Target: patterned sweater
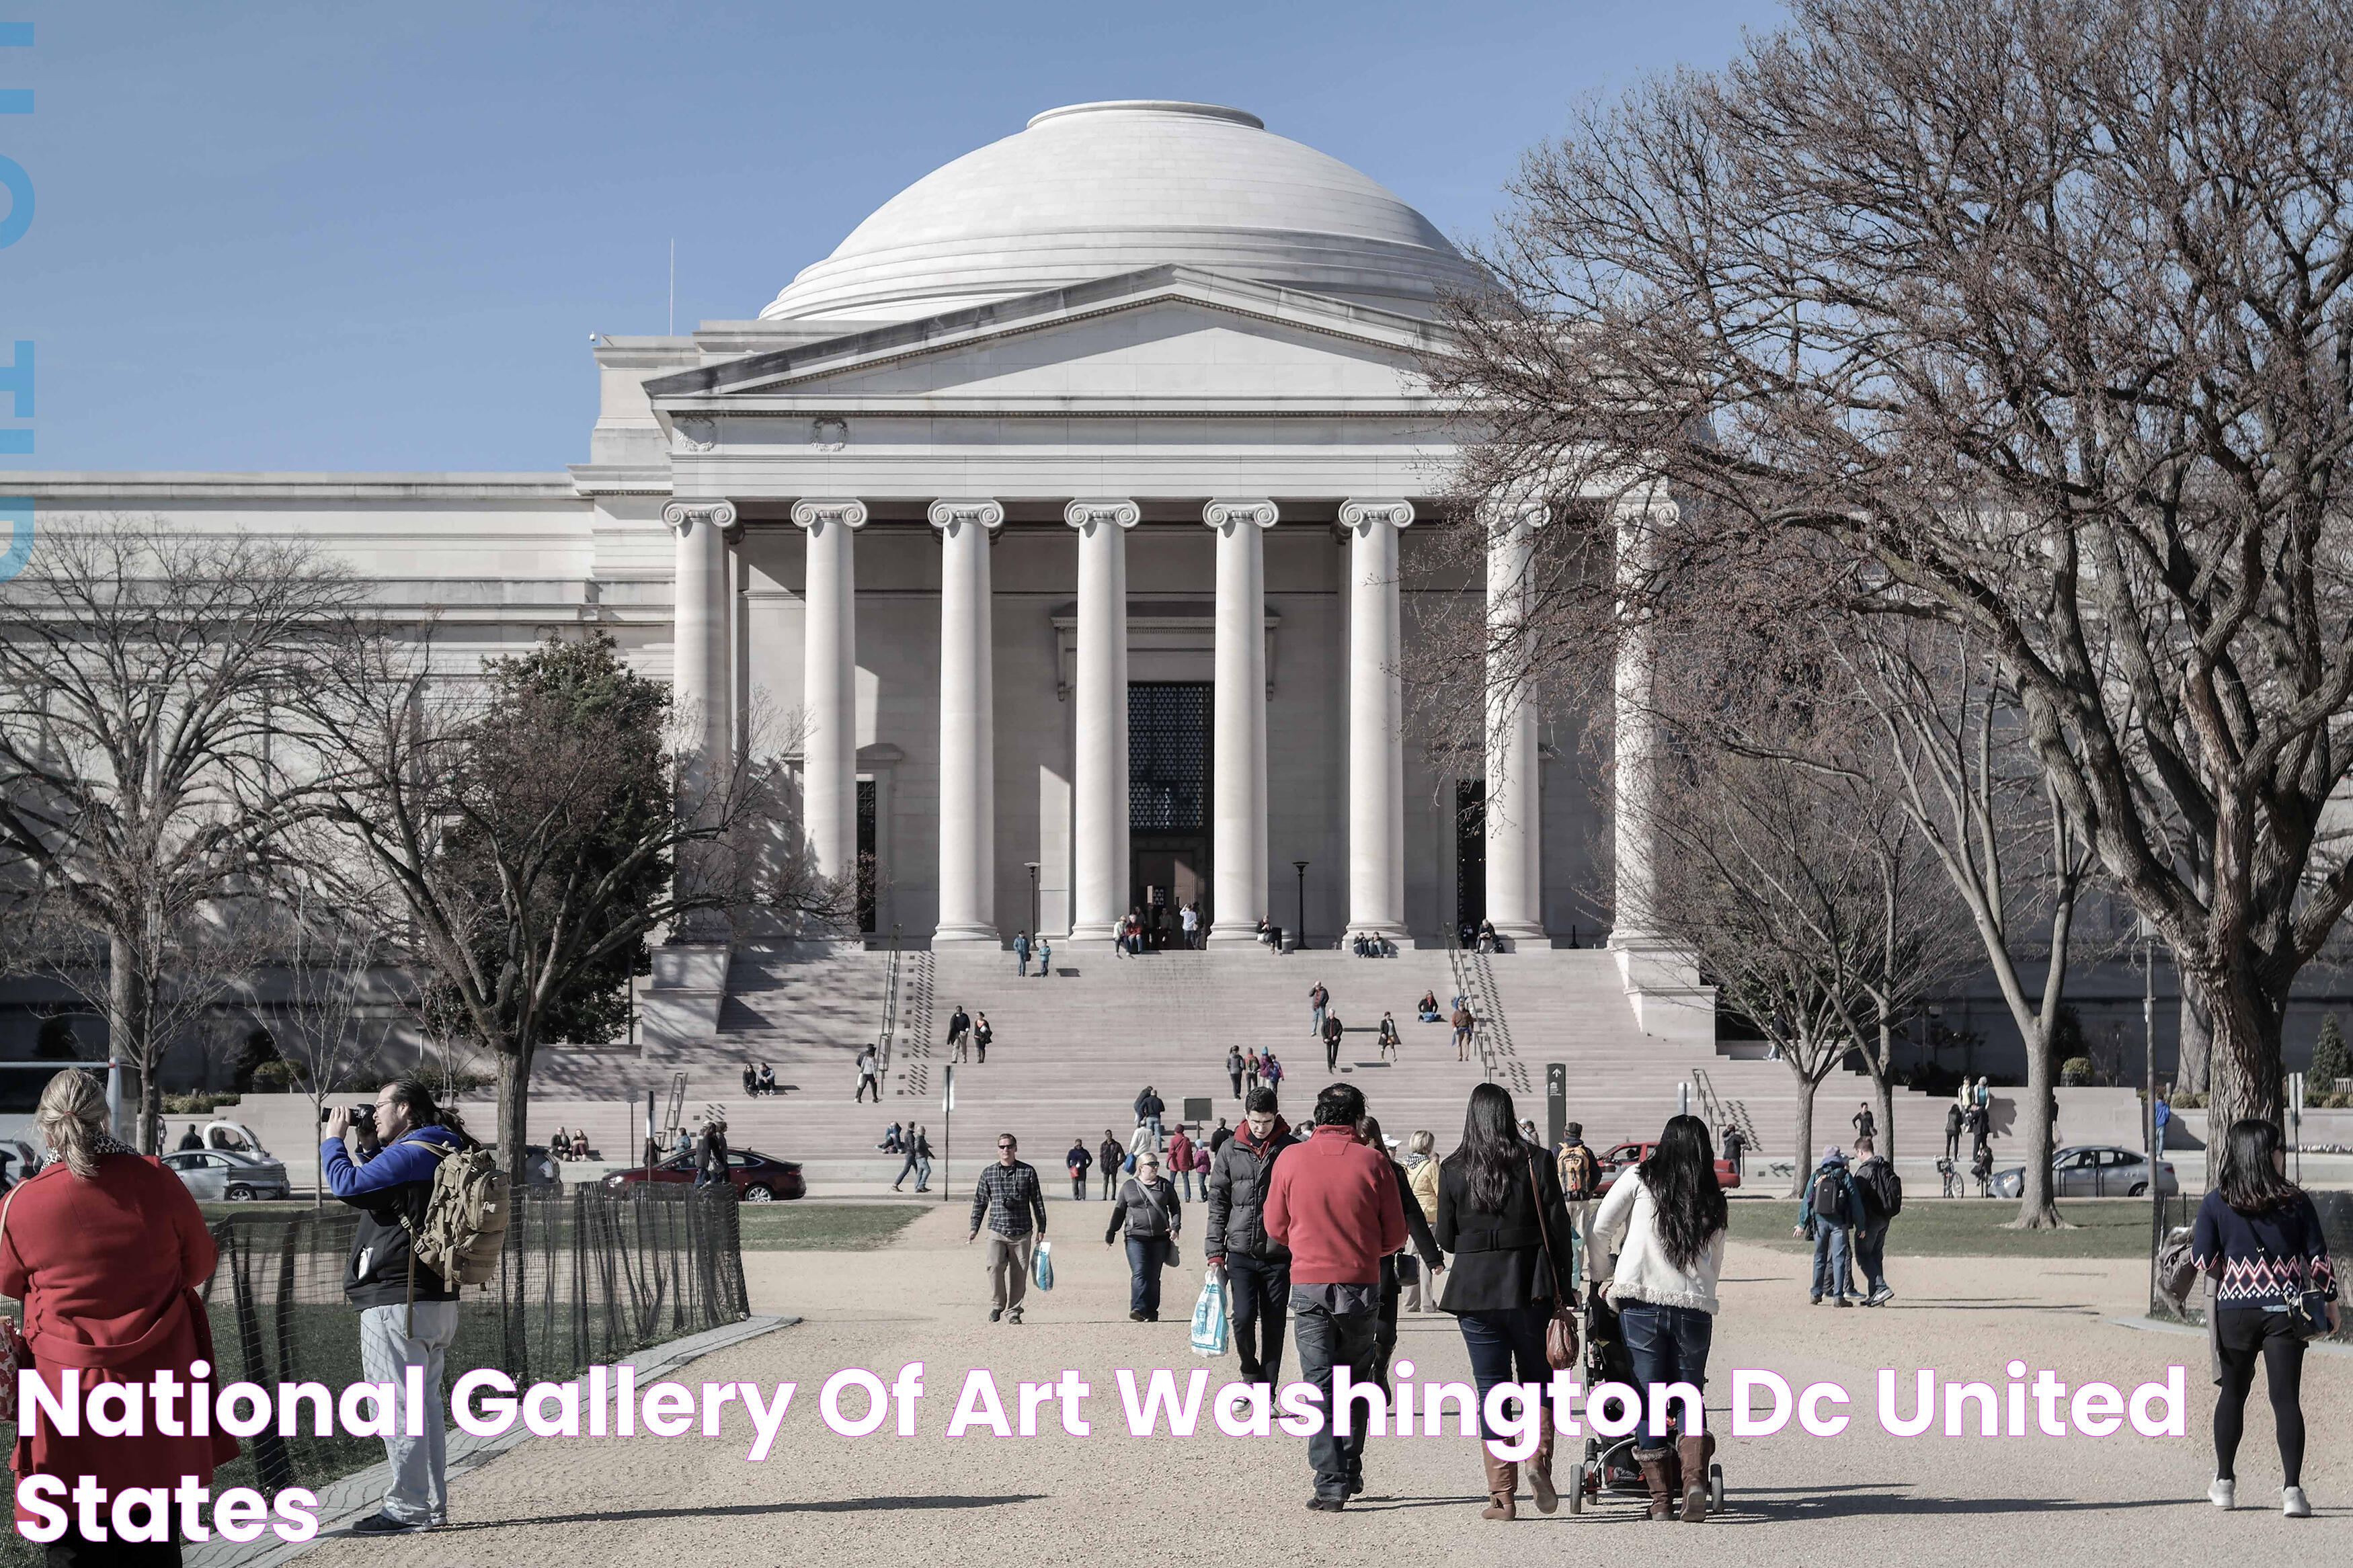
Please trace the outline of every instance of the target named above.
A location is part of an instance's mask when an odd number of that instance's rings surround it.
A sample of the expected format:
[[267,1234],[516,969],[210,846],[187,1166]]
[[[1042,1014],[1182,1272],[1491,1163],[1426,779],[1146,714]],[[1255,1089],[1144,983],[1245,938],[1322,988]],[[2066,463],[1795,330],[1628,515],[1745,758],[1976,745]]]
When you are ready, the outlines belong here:
[[1041,1234],[1046,1228],[1045,1205],[1035,1168],[1018,1159],[1009,1166],[995,1161],[983,1167],[977,1182],[971,1214],[971,1230],[978,1232],[985,1218],[989,1230],[1014,1238],[1030,1234],[1033,1228]]
[[2300,1193],[2290,1204],[2267,1213],[2247,1215],[2230,1207],[2219,1190],[2208,1193],[2198,1214],[2190,1247],[2195,1266],[2214,1277],[2214,1305],[2219,1309],[2278,1310],[2297,1301],[2306,1290],[2316,1290],[2335,1300],[2338,1293],[2327,1240],[2311,1199]]

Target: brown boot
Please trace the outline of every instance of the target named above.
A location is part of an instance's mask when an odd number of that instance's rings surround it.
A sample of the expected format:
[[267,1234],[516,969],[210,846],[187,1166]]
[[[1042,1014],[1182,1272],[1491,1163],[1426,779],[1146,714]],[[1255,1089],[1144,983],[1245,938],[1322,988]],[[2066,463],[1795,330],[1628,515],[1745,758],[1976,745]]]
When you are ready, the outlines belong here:
[[1525,1467],[1535,1508],[1542,1513],[1549,1515],[1556,1511],[1560,1499],[1552,1474],[1556,1433],[1550,1415],[1543,1416],[1543,1426],[1537,1449]]
[[1634,1449],[1632,1456],[1640,1469],[1650,1497],[1649,1518],[1655,1521],[1672,1521],[1675,1518],[1674,1508],[1678,1487],[1679,1468],[1674,1449],[1667,1446],[1653,1449]]
[[1482,1520],[1511,1521],[1516,1517],[1514,1498],[1518,1468],[1514,1461],[1498,1459],[1487,1451],[1482,1441],[1482,1455],[1485,1468],[1489,1505],[1481,1514]]
[[1688,1522],[1703,1521],[1708,1515],[1711,1492],[1708,1456],[1714,1442],[1713,1436],[1687,1436],[1679,1438],[1677,1446],[1679,1464],[1682,1471],[1682,1521]]

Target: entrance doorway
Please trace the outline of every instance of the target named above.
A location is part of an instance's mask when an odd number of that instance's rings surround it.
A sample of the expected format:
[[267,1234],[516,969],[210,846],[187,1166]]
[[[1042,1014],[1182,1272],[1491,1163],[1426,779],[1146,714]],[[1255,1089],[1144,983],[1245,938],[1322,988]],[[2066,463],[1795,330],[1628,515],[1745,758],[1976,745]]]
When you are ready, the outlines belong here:
[[1456,897],[1455,918],[1458,930],[1474,930],[1484,920],[1485,878],[1483,823],[1485,780],[1459,780],[1456,785]]
[[1131,874],[1130,907],[1142,911],[1151,946],[1176,945],[1181,939],[1180,908],[1188,903],[1200,903],[1205,925],[1209,918],[1211,842],[1210,808],[1212,685],[1208,682],[1131,682],[1128,689]]

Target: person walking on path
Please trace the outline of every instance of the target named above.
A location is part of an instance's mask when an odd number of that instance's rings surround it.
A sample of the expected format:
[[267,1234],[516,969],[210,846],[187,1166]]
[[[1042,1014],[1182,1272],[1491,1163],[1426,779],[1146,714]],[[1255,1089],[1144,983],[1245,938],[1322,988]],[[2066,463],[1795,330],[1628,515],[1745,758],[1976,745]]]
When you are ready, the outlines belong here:
[[[1216,1128],[1208,1135],[1207,1143],[1208,1154],[1213,1158],[1234,1135],[1225,1118],[1219,1117]],[[1202,1191],[1205,1202],[1207,1197],[1208,1167],[1206,1163],[1201,1166],[1203,1172]]]
[[1087,1175],[1094,1162],[1094,1156],[1085,1143],[1082,1136],[1074,1136],[1074,1142],[1065,1160],[1071,1184],[1071,1196],[1074,1201],[1085,1201],[1087,1194]]
[[[1619,1315],[1620,1336],[1633,1365],[1634,1386],[1642,1390],[1683,1382],[1704,1393],[1728,1219],[1727,1203],[1716,1176],[1705,1123],[1694,1116],[1671,1117],[1651,1155],[1612,1186],[1594,1221],[1595,1242],[1617,1259],[1599,1292]],[[1716,1447],[1715,1435],[1678,1432],[1672,1447],[1657,1420],[1667,1402],[1654,1399],[1647,1446],[1634,1453],[1650,1494],[1652,1520],[1681,1519],[1687,1523],[1704,1521],[1710,1505],[1710,1461]]]
[[1261,1057],[1260,1075],[1263,1087],[1279,1094],[1284,1070],[1275,1053],[1271,1049]]
[[1366,1115],[1357,1125],[1358,1142],[1385,1158],[1398,1184],[1401,1211],[1406,1222],[1409,1247],[1381,1258],[1381,1292],[1373,1376],[1386,1396],[1393,1394],[1389,1373],[1398,1338],[1398,1323],[1403,1295],[1409,1284],[1418,1294],[1424,1269],[1434,1279],[1442,1260],[1428,1220],[1412,1193],[1408,1170],[1391,1155],[1377,1118]]
[[1103,1139],[1097,1151],[1102,1184],[1102,1198],[1106,1201],[1113,1198],[1127,1152],[1111,1130],[1105,1129]]
[[914,1130],[913,1144],[915,1158],[916,1194],[927,1193],[933,1168],[934,1151],[928,1142],[927,1129],[919,1127]]
[[1399,1044],[1399,1033],[1392,1012],[1385,1011],[1378,1026],[1377,1043],[1378,1052],[1382,1058],[1395,1062]]
[[1018,932],[1012,946],[1017,962],[1017,977],[1027,978],[1031,951],[1031,944],[1028,934],[1026,931]]
[[1191,1174],[1195,1147],[1181,1123],[1170,1137],[1166,1152],[1166,1168],[1186,1202],[1193,1201]]
[[[1554,1163],[1520,1135],[1511,1095],[1498,1084],[1483,1083],[1473,1088],[1466,1108],[1462,1142],[1440,1166],[1436,1242],[1454,1258],[1439,1304],[1456,1317],[1476,1383],[1488,1503],[1482,1519],[1514,1519],[1519,1465],[1497,1457],[1486,1444],[1501,1437],[1485,1420],[1485,1395],[1500,1383],[1547,1384],[1552,1377],[1545,1343],[1555,1301],[1570,1300],[1567,1221]],[[1559,1501],[1551,1475],[1556,1433],[1553,1418],[1544,1415],[1537,1447],[1526,1464],[1530,1489],[1538,1510],[1551,1514]]]
[[1853,1172],[1853,1183],[1861,1197],[1864,1217],[1854,1237],[1854,1262],[1863,1279],[1862,1306],[1875,1307],[1894,1299],[1894,1293],[1885,1278],[1884,1250],[1891,1222],[1900,1211],[1903,1200],[1902,1184],[1891,1161],[1876,1153],[1874,1139],[1866,1136],[1856,1141],[1858,1162]]
[[1723,1130],[1720,1143],[1724,1157],[1730,1165],[1736,1178],[1745,1177],[1743,1161],[1747,1142],[1736,1124],[1727,1123]]
[[[1437,1217],[1440,1165],[1434,1153],[1434,1132],[1419,1129],[1409,1140],[1405,1166],[1408,1173],[1409,1194],[1427,1225],[1434,1225]],[[1400,1309],[1425,1315],[1436,1312],[1440,1268],[1434,1266],[1408,1286]]]
[[1136,1172],[1122,1184],[1104,1237],[1106,1247],[1124,1231],[1131,1273],[1131,1321],[1158,1321],[1161,1300],[1161,1271],[1168,1261],[1181,1226],[1181,1205],[1175,1189],[1161,1173],[1156,1157],[1148,1153],[1139,1156]]
[[1199,920],[1198,902],[1188,902],[1180,909],[1180,921],[1185,947],[1188,950],[1197,948]]
[[1458,998],[1451,1020],[1454,1040],[1458,1053],[1458,1061],[1469,1061],[1474,1021],[1466,999]]
[[1253,1046],[1246,1053],[1244,1058],[1244,1086],[1243,1096],[1246,1102],[1248,1095],[1261,1087],[1261,1058]]
[[[1301,1379],[1320,1391],[1322,1410],[1332,1414],[1335,1372],[1343,1367],[1360,1383],[1371,1373],[1378,1330],[1381,1258],[1407,1242],[1400,1187],[1386,1157],[1357,1142],[1356,1128],[1366,1113],[1364,1097],[1353,1085],[1335,1082],[1318,1094],[1313,1134],[1271,1165],[1262,1213],[1267,1236],[1291,1251],[1291,1310]],[[1314,1489],[1307,1506],[1317,1511],[1340,1512],[1349,1497],[1364,1491],[1363,1459],[1367,1423],[1356,1420],[1344,1436],[1328,1419],[1307,1441]]]
[[[1564,1139],[1556,1159],[1567,1216],[1583,1253],[1590,1255],[1593,1237],[1592,1224],[1593,1205],[1600,1192],[1600,1170],[1598,1157],[1582,1139],[1582,1123],[1571,1121],[1564,1125]],[[1572,1285],[1584,1282],[1573,1279]]]
[[2208,1279],[2211,1359],[2219,1392],[2211,1422],[2216,1468],[2209,1500],[2226,1510],[2235,1505],[2235,1461],[2257,1360],[2263,1363],[2283,1472],[2282,1511],[2286,1518],[2310,1517],[2310,1506],[2300,1482],[2306,1433],[2299,1394],[2307,1338],[2342,1331],[2341,1294],[2319,1218],[2310,1196],[2287,1180],[2280,1130],[2271,1122],[2250,1119],[2231,1124],[2217,1180],[2201,1203],[2192,1229],[2191,1261]]
[[987,1048],[993,1038],[993,1027],[988,1021],[986,1012],[982,1011],[977,1016],[971,1031],[974,1049],[977,1064],[985,1065]]
[[1147,1084],[1136,1099],[1133,1107],[1137,1121],[1150,1128],[1155,1153],[1161,1149],[1164,1138],[1162,1118],[1165,1111],[1165,1103],[1153,1086]]
[[1336,1071],[1337,1056],[1345,1026],[1336,1013],[1326,1012],[1322,1026],[1322,1033],[1326,1055],[1327,1071]]
[[1323,982],[1319,979],[1312,987],[1308,994],[1311,1010],[1311,1036],[1319,1038],[1323,1037],[1330,995]]
[[916,1130],[911,1127],[909,1135],[905,1141],[903,1150],[904,1156],[902,1169],[892,1184],[892,1191],[897,1192],[909,1175],[916,1173],[920,1142],[915,1134]]
[[1241,1381],[1280,1386],[1284,1330],[1291,1288],[1289,1250],[1265,1234],[1262,1207],[1270,1173],[1280,1155],[1298,1142],[1279,1113],[1274,1090],[1263,1088],[1251,1091],[1242,1127],[1213,1155],[1207,1187],[1208,1219],[1204,1235],[1205,1262],[1226,1276],[1233,1337]]
[[985,1219],[988,1234],[986,1266],[991,1283],[991,1323],[1009,1315],[1010,1323],[1020,1324],[1034,1246],[1047,1232],[1047,1212],[1035,1168],[1018,1159],[1018,1138],[1007,1131],[997,1138],[997,1161],[982,1168],[976,1188],[966,1245],[980,1235]]
[[[67,1507],[67,1489],[94,1484],[119,1500],[128,1489],[154,1489],[155,1512],[168,1521],[168,1489],[179,1485],[209,1486],[216,1469],[238,1456],[238,1443],[225,1434],[195,1436],[185,1421],[139,1423],[142,1394],[159,1373],[188,1384],[195,1365],[215,1361],[208,1316],[199,1293],[215,1270],[217,1248],[198,1206],[178,1177],[110,1136],[105,1092],[96,1079],[79,1068],[58,1071],[43,1088],[34,1122],[35,1140],[55,1152],[52,1163],[9,1191],[0,1223],[0,1290],[23,1302],[22,1327],[29,1349],[17,1378],[34,1377],[70,1409],[64,1379],[76,1376],[86,1398],[103,1387],[128,1388],[129,1436],[103,1436],[87,1426],[69,1436],[51,1420],[21,1420],[13,1459],[19,1486],[37,1475],[57,1479],[56,1504],[69,1512],[67,1533],[47,1548],[49,1563],[177,1564],[181,1560],[176,1538],[143,1546],[110,1542],[103,1527],[85,1532],[93,1509]],[[19,1504],[18,1525],[31,1521]]]
[[1875,1138],[1877,1129],[1874,1113],[1868,1102],[1860,1104],[1858,1111],[1851,1120],[1858,1148],[1863,1140]]
[[947,1021],[947,1044],[950,1049],[952,1062],[963,1063],[966,1058],[971,1021],[960,1003],[955,1005]]
[[1248,1063],[1239,1047],[1229,1046],[1225,1065],[1230,1081],[1233,1097],[1239,1101],[1244,1098],[1244,1079]]
[[729,1181],[729,1149],[723,1117],[714,1115],[707,1118],[703,1132],[699,1142],[695,1185],[699,1187],[727,1184]]
[[880,1101],[879,1082],[879,1052],[876,1046],[869,1044],[860,1052],[857,1060],[857,1090],[854,1096],[854,1102],[862,1101],[870,1092],[878,1105]]
[[1959,1146],[1966,1119],[1962,1106],[1957,1101],[1948,1106],[1945,1122],[1945,1160],[1957,1163],[1959,1158]]
[[1041,934],[1038,940],[1037,949],[1039,964],[1038,977],[1041,979],[1050,977],[1051,965],[1051,948],[1050,940]]
[[1797,1232],[1815,1244],[1810,1304],[1818,1305],[1828,1296],[1840,1308],[1852,1307],[1851,1250],[1853,1233],[1865,1218],[1860,1194],[1852,1177],[1845,1153],[1835,1145],[1827,1150],[1807,1185]]

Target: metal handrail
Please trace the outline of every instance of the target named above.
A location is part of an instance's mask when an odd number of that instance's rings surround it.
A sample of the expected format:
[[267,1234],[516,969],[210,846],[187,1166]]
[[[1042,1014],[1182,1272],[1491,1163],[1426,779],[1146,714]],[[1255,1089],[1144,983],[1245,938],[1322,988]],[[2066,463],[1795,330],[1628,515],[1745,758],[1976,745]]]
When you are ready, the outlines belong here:
[[879,1047],[881,1081],[887,1082],[895,1042],[895,1033],[898,1017],[898,998],[901,966],[901,926],[894,922],[892,931],[886,967],[884,1012],[880,1033]]

